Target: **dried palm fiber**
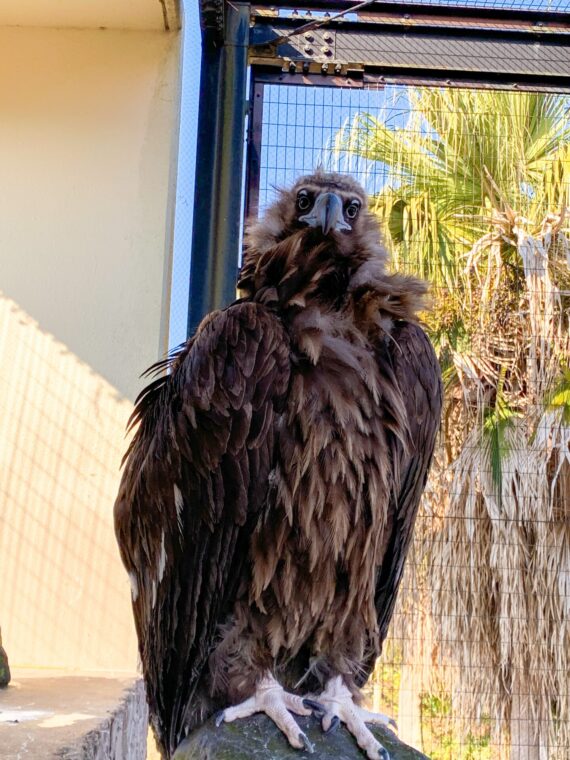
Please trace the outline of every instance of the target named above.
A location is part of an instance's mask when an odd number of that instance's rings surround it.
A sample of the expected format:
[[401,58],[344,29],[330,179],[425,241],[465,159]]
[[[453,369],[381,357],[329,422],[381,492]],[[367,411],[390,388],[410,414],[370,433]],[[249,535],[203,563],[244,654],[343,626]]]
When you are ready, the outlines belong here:
[[[568,320],[559,288],[552,282],[549,255],[552,241],[551,220],[545,220],[538,234],[529,234],[526,220],[515,217],[510,229],[523,264],[525,289],[517,312],[510,315],[506,340],[496,341],[491,331],[476,336],[476,360],[472,355],[454,354],[467,419],[471,399],[498,390],[507,412],[487,424],[481,419],[472,424],[460,453],[454,463],[449,510],[443,523],[442,539],[429,548],[434,617],[439,641],[447,642],[448,656],[461,667],[461,685],[455,696],[457,713],[473,716],[481,700],[488,706],[497,734],[509,723],[514,699],[524,694],[529,725],[524,739],[554,753],[570,751],[570,719],[568,693],[570,670],[570,507],[567,486],[570,477],[569,428],[564,407],[545,406],[549,390],[560,373],[560,365],[569,355]],[[560,250],[566,250],[557,232],[555,239]],[[513,746],[513,758],[521,750]]]
[[[542,411],[543,405],[532,404],[531,399],[542,399],[559,371],[561,357],[568,356],[568,331],[558,291],[544,267],[541,277],[527,262],[527,290],[517,312],[503,315],[504,334],[486,329],[474,334],[470,352],[453,356],[461,387],[448,394],[444,441],[448,462],[457,458],[452,468],[447,468],[442,453],[437,457],[424,498],[413,554],[404,583],[413,593],[401,598],[397,613],[400,624],[391,635],[408,644],[407,656],[422,672],[431,666],[432,689],[440,677],[454,688],[454,714],[460,717],[463,731],[472,730],[484,710],[494,717],[493,736],[500,737],[509,721],[512,701],[518,691],[530,693],[530,731],[542,733],[541,746],[551,745],[551,757],[568,751],[568,627],[570,596],[570,557],[568,487],[570,476],[568,445],[570,429],[564,422],[564,408]],[[500,452],[493,451],[493,442],[477,414],[495,391],[499,380],[517,414],[505,422]],[[430,629],[422,601],[433,593],[433,617],[436,629],[435,642],[425,635]],[[536,241],[519,232],[527,258],[536,253]],[[492,457],[500,454],[501,477],[498,485]],[[523,398],[519,392],[528,373],[533,385]],[[538,239],[538,254],[544,255],[544,243]],[[471,429],[464,443],[462,439],[464,429]],[[505,753],[497,746],[494,757]]]

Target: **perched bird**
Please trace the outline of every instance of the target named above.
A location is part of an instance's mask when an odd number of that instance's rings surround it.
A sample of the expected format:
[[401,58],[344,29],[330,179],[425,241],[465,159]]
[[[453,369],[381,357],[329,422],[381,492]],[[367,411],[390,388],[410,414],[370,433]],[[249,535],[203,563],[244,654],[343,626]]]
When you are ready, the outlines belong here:
[[139,426],[129,449],[115,509],[116,535],[132,587],[132,600],[152,724],[163,755],[168,759],[188,733],[218,711],[217,724],[264,711],[281,729],[292,746],[312,750],[292,714],[318,713],[325,731],[343,721],[369,759],[389,757],[365,724],[388,719],[359,707],[360,691],[378,656],[390,622],[439,423],[442,398],[440,373],[433,349],[416,320],[427,286],[416,278],[386,272],[386,254],[374,216],[368,211],[366,193],[350,176],[320,173],[298,179],[246,233],[244,261],[238,284],[243,297],[225,309],[208,314],[190,340],[167,363],[168,372],[154,380],[139,397],[132,420]]

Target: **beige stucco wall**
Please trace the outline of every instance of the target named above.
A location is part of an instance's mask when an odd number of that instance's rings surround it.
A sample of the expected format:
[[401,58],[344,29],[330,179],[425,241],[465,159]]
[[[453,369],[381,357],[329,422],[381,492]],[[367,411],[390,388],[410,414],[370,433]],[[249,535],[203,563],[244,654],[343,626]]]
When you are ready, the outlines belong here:
[[179,20],[178,0],[0,0],[0,26],[28,26],[66,28],[91,28],[96,29],[105,28],[124,29],[163,30],[166,22],[172,29],[177,28]]
[[0,622],[4,643],[13,664],[102,670],[130,670],[137,665],[127,579],[119,560],[112,528],[112,506],[118,483],[120,458],[125,448],[124,427],[141,382],[137,375],[166,350],[179,96],[179,34],[157,31],[84,30],[0,27],[0,362]]

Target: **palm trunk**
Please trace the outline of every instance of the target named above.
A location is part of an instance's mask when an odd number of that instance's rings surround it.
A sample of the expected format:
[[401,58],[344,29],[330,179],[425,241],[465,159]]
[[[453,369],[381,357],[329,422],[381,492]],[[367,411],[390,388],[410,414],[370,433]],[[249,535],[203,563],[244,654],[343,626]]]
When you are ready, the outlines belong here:
[[511,704],[510,727],[511,742],[510,755],[510,760],[548,760],[548,743],[541,734],[532,713],[532,696],[529,692],[529,687],[519,675],[515,679],[513,686],[513,695]]
[[423,680],[423,667],[414,666],[409,657],[405,657],[401,671],[401,683],[399,693],[398,722],[398,735],[405,742],[414,747],[422,749],[421,712],[421,695],[425,690]]

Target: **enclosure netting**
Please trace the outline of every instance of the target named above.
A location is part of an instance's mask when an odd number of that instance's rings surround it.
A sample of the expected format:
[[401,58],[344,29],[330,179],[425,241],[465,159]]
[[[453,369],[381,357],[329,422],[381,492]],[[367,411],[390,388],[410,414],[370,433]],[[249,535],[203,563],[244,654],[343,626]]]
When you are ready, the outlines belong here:
[[264,85],[263,99],[259,213],[275,198],[276,189],[319,167],[354,174],[367,189],[395,269],[421,275],[432,284],[432,308],[421,316],[440,359],[445,385],[445,408],[437,453],[416,526],[415,537],[388,640],[366,692],[372,706],[396,718],[401,737],[437,760],[489,759],[562,760],[570,757],[569,669],[570,659],[570,391],[568,309],[570,302],[570,98],[566,95],[491,90],[393,87],[370,88]]
[[[383,10],[389,10],[390,4],[399,9],[404,6],[424,7],[427,11],[431,8],[444,9],[449,9],[449,14],[457,19],[459,14],[468,15],[468,11],[528,11],[537,13],[537,22],[541,21],[539,14],[565,14],[570,13],[570,0],[384,0]],[[327,5],[328,10],[307,11],[280,7],[278,11],[280,16],[311,16],[315,17],[326,14],[332,15],[342,9],[332,0]],[[343,5],[342,10],[346,10],[345,19],[352,20],[358,17],[354,11],[366,12],[366,8],[362,9],[354,8],[353,13]],[[359,5],[359,0],[354,0],[354,6]]]

